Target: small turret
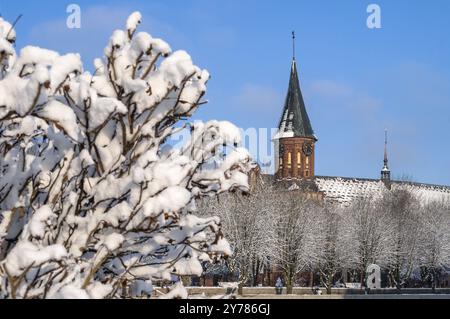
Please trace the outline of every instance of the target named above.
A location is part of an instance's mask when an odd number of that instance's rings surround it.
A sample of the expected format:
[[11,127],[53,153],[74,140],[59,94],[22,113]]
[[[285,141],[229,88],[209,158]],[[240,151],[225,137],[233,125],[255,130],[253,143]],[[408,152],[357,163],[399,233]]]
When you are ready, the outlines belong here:
[[390,171],[388,164],[387,145],[387,130],[385,130],[385,138],[384,157],[384,163],[383,167],[381,171],[381,179],[386,186],[386,187],[390,189],[391,184],[391,180]]

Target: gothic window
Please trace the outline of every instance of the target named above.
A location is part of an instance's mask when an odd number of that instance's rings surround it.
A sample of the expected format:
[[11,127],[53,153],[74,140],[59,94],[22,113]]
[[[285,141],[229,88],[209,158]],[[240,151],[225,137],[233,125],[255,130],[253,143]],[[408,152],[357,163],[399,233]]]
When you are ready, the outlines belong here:
[[283,159],[281,156],[279,159],[279,166],[281,170],[283,167]]
[[292,156],[291,152],[288,152],[288,157],[287,162],[288,168],[291,168],[292,161],[291,154]]
[[305,168],[308,169],[309,169],[309,156],[307,156],[305,160]]
[[299,150],[297,153],[297,168],[300,169],[301,169],[301,154]]

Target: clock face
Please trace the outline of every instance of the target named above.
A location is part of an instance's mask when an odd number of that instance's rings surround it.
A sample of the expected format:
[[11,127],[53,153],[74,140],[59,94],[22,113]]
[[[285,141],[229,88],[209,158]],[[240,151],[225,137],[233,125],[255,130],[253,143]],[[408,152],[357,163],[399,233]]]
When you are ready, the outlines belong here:
[[280,148],[280,155],[283,155],[284,153],[284,145],[281,145]]
[[306,156],[310,156],[311,155],[313,151],[313,147],[312,143],[305,142],[307,143],[304,143],[302,148],[303,152]]

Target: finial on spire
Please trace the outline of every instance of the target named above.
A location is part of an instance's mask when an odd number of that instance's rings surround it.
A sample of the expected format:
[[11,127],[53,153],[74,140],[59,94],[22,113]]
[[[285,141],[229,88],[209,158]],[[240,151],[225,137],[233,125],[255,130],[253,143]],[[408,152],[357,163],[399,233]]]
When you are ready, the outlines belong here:
[[384,157],[384,163],[387,168],[388,161],[387,150],[387,135],[388,131],[389,130],[385,129],[385,142]]
[[384,164],[381,173],[381,180],[385,183],[386,187],[390,188],[390,172],[388,164],[387,145],[388,140],[387,139],[387,129],[385,129],[385,138],[384,157]]
[[292,35],[293,47],[293,61],[295,61],[295,31],[292,31]]

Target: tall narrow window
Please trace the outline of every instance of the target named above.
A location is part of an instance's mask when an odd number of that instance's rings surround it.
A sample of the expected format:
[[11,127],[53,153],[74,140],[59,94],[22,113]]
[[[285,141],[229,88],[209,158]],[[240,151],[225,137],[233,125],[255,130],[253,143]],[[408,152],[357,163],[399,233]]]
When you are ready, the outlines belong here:
[[307,156],[305,160],[305,168],[308,169],[309,169],[309,156]]
[[288,168],[291,168],[292,159],[291,156],[291,152],[288,152],[288,157],[287,162]]
[[297,153],[297,168],[300,169],[301,169],[301,154],[299,150]]
[[279,159],[279,166],[281,170],[283,167],[283,159],[281,156]]

